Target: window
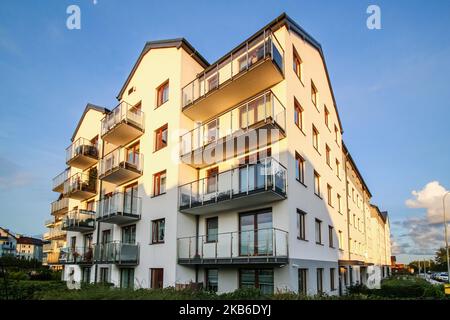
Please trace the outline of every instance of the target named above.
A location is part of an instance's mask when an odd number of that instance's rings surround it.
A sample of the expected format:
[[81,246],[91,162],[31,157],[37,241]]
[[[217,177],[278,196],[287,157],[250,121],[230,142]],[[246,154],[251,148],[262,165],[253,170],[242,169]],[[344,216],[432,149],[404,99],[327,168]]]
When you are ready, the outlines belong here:
[[298,221],[298,238],[302,240],[306,240],[306,212],[303,211],[299,209],[297,209]]
[[342,206],[341,208],[342,204],[341,201],[341,197],[338,193],[337,196],[338,212],[341,213],[342,213]]
[[305,168],[305,161],[296,151],[296,179],[303,184],[304,184]]
[[349,238],[349,252],[352,253],[353,253],[353,245],[352,238]]
[[295,73],[302,83],[303,83],[303,65],[302,61],[297,52],[294,47],[293,49],[293,69]]
[[294,97],[294,121],[298,128],[302,131],[303,131],[303,109],[296,99]]
[[168,80],[165,82],[157,88],[157,107],[161,106],[163,104],[167,101],[168,101],[169,95],[169,82]]
[[332,226],[328,226],[328,233],[329,243],[329,247],[334,248],[334,238],[333,234],[334,228]]
[[321,197],[320,192],[320,176],[315,170],[314,173],[314,191],[317,196]]
[[153,220],[152,223],[152,244],[164,243],[165,229],[165,219],[159,219],[157,220]]
[[315,107],[316,106],[317,108],[318,92],[318,91],[314,83],[313,82],[312,80],[311,82],[311,99]]
[[101,283],[105,283],[109,282],[109,269],[106,267],[101,267],[100,270],[100,281]]
[[357,221],[357,228],[360,232],[361,231],[360,224],[360,218],[358,218]]
[[319,132],[313,124],[312,132],[313,134],[312,139],[314,140],[312,141],[314,149],[315,148],[318,152],[319,150]]
[[338,233],[339,249],[343,250],[344,246],[344,243],[343,234],[341,230],[339,230]]
[[218,290],[218,269],[206,269],[205,272],[205,286],[206,291],[215,292],[219,291]]
[[239,273],[239,284],[240,288],[256,288],[260,289],[263,294],[272,294],[274,289],[273,269],[241,269]]
[[321,220],[317,219],[315,219],[315,236],[316,244],[322,244],[321,226],[322,222]]
[[340,180],[340,164],[339,160],[336,159],[336,175]]
[[165,193],[166,191],[166,170],[162,171],[153,175],[153,196],[157,196]]
[[218,173],[219,170],[218,167],[214,167],[206,171],[206,179],[207,193],[212,193],[217,191],[217,187]]
[[136,241],[136,225],[128,225],[130,226],[126,226],[122,227],[121,232],[121,239],[123,243],[128,244],[134,244]]
[[339,131],[337,126],[335,124],[334,126],[335,137],[335,141],[339,146],[338,139]]
[[303,295],[307,295],[307,273],[308,269],[303,268],[299,268],[298,271],[298,293]]
[[322,294],[323,292],[323,268],[317,268],[317,294]]
[[207,218],[206,221],[206,241],[209,242],[217,242],[218,240],[218,217],[214,217],[210,218]]
[[330,114],[325,104],[324,106],[324,121],[327,128],[329,128],[329,114]]
[[355,191],[353,187],[352,189],[352,199],[354,203],[355,201]]
[[327,196],[328,204],[329,206],[333,206],[332,201],[332,188],[328,183],[327,185]]
[[134,286],[134,268],[121,268],[120,271],[120,288],[128,288],[132,289]]
[[151,289],[158,289],[163,288],[163,276],[164,270],[161,268],[152,268],[151,271]]
[[168,125],[166,124],[156,130],[155,131],[155,151],[157,151],[167,146],[168,138]]
[[335,268],[330,268],[330,290],[332,291],[336,290],[335,281]]
[[330,158],[331,154],[331,150],[327,144],[326,145],[326,161],[327,165],[331,167],[331,162]]
[[353,224],[356,229],[356,214],[353,214]]

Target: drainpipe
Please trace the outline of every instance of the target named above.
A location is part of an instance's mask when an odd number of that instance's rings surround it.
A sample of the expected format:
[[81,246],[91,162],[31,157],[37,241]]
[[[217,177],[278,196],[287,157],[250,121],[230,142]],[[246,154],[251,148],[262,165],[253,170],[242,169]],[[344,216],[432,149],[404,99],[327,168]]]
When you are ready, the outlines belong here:
[[[97,247],[98,247],[100,239],[100,228],[101,222],[99,221],[97,221],[97,225],[96,232],[97,230],[96,239],[96,243]],[[94,283],[97,283],[98,273],[98,264],[95,264],[95,270],[94,279]],[[99,200],[101,200],[102,192],[102,180],[100,180],[99,185],[99,194],[100,192]],[[104,146],[105,144],[103,140],[102,143],[102,147],[101,158],[99,159],[102,159],[104,155]],[[92,258],[94,259],[94,252]],[[98,169],[97,172],[98,174]]]
[[[196,238],[195,245],[195,257],[198,258],[199,256],[199,248],[198,244],[199,238],[199,215],[196,215],[196,235],[195,240]],[[198,283],[198,277],[199,269],[197,264],[195,267],[195,283]]]
[[346,197],[347,220],[347,229],[348,233],[347,237],[348,243],[348,257],[349,261],[351,259],[350,246],[350,229],[349,225],[350,221],[349,210],[349,206],[348,195],[349,197],[348,179],[347,167],[348,159],[348,151],[344,154],[345,158],[345,171],[344,169],[345,175]]

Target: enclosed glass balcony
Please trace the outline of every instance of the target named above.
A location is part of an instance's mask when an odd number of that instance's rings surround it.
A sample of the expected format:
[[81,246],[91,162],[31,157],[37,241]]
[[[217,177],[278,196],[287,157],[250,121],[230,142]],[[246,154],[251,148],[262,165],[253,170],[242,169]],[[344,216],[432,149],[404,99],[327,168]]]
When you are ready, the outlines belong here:
[[97,207],[97,220],[103,222],[118,224],[122,224],[139,220],[141,217],[141,208],[142,204],[140,198],[130,193],[124,192],[126,193],[115,193],[110,196],[105,197],[98,202]]
[[97,163],[99,155],[98,148],[97,144],[90,141],[84,138],[79,138],[69,146],[66,150],[66,165],[71,166],[84,170],[88,168]]
[[139,262],[139,244],[126,243],[120,242],[112,242],[108,243],[102,244],[97,244],[93,246],[94,250],[94,263],[99,264],[107,264],[130,265],[137,265]]
[[284,76],[283,70],[284,52],[279,42],[270,30],[264,30],[253,37],[222,58],[216,63],[210,66],[182,89],[182,112],[195,121],[204,121],[224,111],[228,108],[274,85],[282,80]]
[[211,236],[204,235],[200,236],[185,237],[177,239],[178,261],[179,264],[193,265],[200,265],[261,264],[267,264],[278,265],[288,263],[288,232],[274,228],[268,228],[266,229],[251,230],[220,233],[215,235],[215,239],[211,241]]
[[[250,151],[259,147],[268,145],[277,141],[285,137],[286,123],[286,111],[284,107],[274,94],[269,90],[237,106],[181,136],[181,160],[185,163],[197,168],[202,168],[206,166],[232,158],[239,154]],[[219,160],[215,155],[221,155]]]
[[95,228],[95,211],[80,209],[76,209],[69,212],[63,221],[62,228],[63,230],[80,232],[84,232],[93,231]]
[[269,157],[247,164],[241,165],[237,167],[217,174],[213,176],[197,180],[179,187],[179,211],[185,213],[189,213],[198,215],[245,208],[281,200],[285,199],[287,194],[287,172],[286,168],[273,158]]
[[143,155],[133,151],[122,148],[118,148],[108,154],[101,159],[99,170],[99,179],[118,185],[120,185],[137,178],[141,176],[143,172]]
[[122,102],[101,120],[101,135],[104,140],[117,146],[123,145],[132,141],[142,135],[144,131],[144,112],[141,111],[140,107],[132,106],[125,102]]

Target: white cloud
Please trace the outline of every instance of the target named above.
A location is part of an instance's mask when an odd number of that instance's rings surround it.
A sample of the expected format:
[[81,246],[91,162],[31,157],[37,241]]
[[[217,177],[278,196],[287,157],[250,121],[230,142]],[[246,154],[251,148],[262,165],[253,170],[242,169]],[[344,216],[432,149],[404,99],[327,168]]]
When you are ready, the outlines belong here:
[[[444,187],[440,185],[438,181],[432,181],[425,186],[422,190],[418,191],[412,191],[413,199],[406,200],[406,205],[410,208],[423,208],[427,210],[426,216],[429,222],[434,224],[439,223],[443,223],[443,194],[447,191]],[[450,201],[447,204],[450,214]],[[447,198],[450,200],[450,196]]]

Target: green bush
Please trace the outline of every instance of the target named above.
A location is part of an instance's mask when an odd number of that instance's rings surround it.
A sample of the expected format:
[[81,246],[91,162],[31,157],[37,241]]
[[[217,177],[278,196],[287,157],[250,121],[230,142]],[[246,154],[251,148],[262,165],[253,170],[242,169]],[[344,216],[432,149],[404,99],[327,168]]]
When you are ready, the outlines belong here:
[[29,277],[27,273],[23,271],[12,271],[7,274],[7,278],[11,280],[29,280]]
[[5,286],[5,281],[0,281],[0,300],[8,299],[15,300],[25,300],[34,299],[38,298],[39,293],[51,291],[60,291],[60,292],[66,288],[66,283],[59,281],[46,281],[16,280],[9,280]]

